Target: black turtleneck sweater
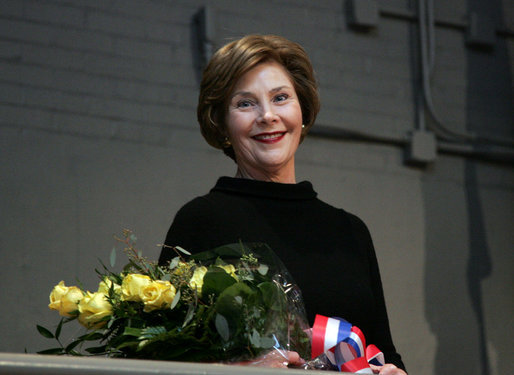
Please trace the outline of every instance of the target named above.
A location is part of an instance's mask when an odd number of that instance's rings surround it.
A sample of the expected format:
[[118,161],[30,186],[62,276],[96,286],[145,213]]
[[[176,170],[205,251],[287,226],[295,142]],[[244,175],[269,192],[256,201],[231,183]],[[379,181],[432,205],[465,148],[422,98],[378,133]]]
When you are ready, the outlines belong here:
[[[368,344],[374,344],[383,351],[387,362],[405,368],[392,343],[377,260],[369,231],[363,222],[355,216],[319,200],[310,182],[305,181],[297,184],[284,184],[244,179],[221,177],[209,194],[194,199],[179,210],[168,232],[165,244],[171,246],[180,246],[194,253],[214,248],[225,244],[239,242],[265,242],[271,247],[283,262],[302,291],[308,317],[312,325],[315,314],[340,317],[361,328]],[[164,247],[158,263],[164,264],[174,256],[171,250]]]

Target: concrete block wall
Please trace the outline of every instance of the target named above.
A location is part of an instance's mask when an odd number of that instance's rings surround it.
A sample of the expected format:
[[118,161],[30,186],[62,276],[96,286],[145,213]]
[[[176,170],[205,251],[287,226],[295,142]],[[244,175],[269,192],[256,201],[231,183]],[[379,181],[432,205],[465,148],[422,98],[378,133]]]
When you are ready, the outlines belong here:
[[[57,315],[46,308],[49,291],[61,279],[73,285],[78,277],[86,288],[96,289],[97,257],[105,261],[115,243],[112,237],[126,227],[134,230],[146,255],[154,259],[175,212],[187,200],[207,192],[220,175],[234,175],[235,164],[202,140],[195,116],[198,85],[198,54],[193,18],[202,5],[216,8],[216,40],[218,44],[252,32],[280,34],[304,45],[311,57],[319,79],[322,108],[316,124],[404,140],[416,126],[416,102],[419,89],[415,1],[400,0],[377,1],[381,11],[377,28],[366,33],[348,27],[345,0],[184,1],[2,0],[0,4],[0,222],[5,233],[0,237],[1,291],[0,351],[35,352],[51,345],[36,333],[35,323],[50,326],[58,321]],[[297,155],[297,180],[310,179],[323,200],[361,216],[369,226],[378,252],[394,340],[411,373],[426,375],[459,372],[473,374],[504,374],[513,354],[509,341],[514,333],[511,316],[514,310],[512,236],[514,193],[512,163],[494,163],[441,153],[430,167],[416,168],[404,164],[403,147],[314,136],[306,138]],[[480,7],[475,0],[435,1],[436,43],[432,88],[435,108],[447,127],[459,131],[472,131],[506,139],[513,138],[512,90],[514,9],[509,1],[493,1],[486,10],[500,30],[493,51],[474,51],[466,46],[465,27],[468,9]],[[77,334],[79,328],[69,326],[70,335]]]

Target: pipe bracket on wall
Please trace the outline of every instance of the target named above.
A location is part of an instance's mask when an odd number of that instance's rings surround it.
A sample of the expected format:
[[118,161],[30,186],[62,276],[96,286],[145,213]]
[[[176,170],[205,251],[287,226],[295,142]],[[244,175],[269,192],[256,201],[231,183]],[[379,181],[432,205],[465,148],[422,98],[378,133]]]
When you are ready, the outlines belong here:
[[469,19],[466,36],[466,44],[471,47],[488,50],[493,49],[496,42],[496,32],[495,25],[492,19],[486,15],[475,12],[469,12]]
[[201,59],[201,68],[205,66],[212,56],[216,47],[216,9],[211,5],[206,5],[197,12],[195,16],[195,22],[197,29],[198,40]]
[[437,152],[437,143],[435,135],[433,132],[424,130],[416,130],[410,134],[410,141],[407,148],[405,162],[412,165],[424,165],[432,163],[436,160]]
[[347,0],[346,4],[347,8],[348,23],[350,27],[362,31],[367,31],[374,29],[378,26],[379,14],[379,8],[377,0]]

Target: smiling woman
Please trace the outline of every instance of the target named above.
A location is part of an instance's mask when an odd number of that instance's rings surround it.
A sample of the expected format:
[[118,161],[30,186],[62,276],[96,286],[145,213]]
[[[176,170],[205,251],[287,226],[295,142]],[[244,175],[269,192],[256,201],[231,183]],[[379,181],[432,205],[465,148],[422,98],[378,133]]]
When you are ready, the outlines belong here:
[[[216,52],[205,69],[203,75],[200,91],[197,112],[198,120],[203,136],[210,145],[223,150],[230,158],[235,159],[234,149],[228,141],[227,122],[227,113],[235,94],[252,94],[246,90],[236,89],[236,86],[242,84],[241,78],[254,68],[263,63],[270,63],[276,66],[286,75],[280,78],[285,80],[284,85],[294,90],[294,95],[300,106],[303,126],[300,142],[314,123],[320,107],[318,91],[313,69],[305,50],[298,44],[281,37],[272,35],[263,36],[259,35],[250,35],[226,44]],[[251,97],[239,104],[245,106],[253,104]],[[287,98],[288,92],[283,95],[276,95],[276,102]],[[278,86],[268,87],[269,90],[277,90],[284,87]]]
[[[208,194],[194,199],[179,210],[168,232],[165,243],[169,246],[180,246],[192,252],[197,252],[240,241],[267,243],[281,259],[301,289],[308,316],[312,324],[315,314],[342,317],[361,329],[368,344],[374,344],[381,349],[388,365],[372,367],[375,373],[398,375],[405,374],[403,363],[392,342],[380,276],[374,248],[367,228],[359,218],[343,210],[331,206],[318,199],[310,181],[295,182],[295,154],[301,142],[314,122],[319,110],[319,98],[313,69],[305,51],[300,45],[278,36],[249,35],[226,45],[216,52],[203,73],[197,112],[202,134],[209,144],[222,150],[237,163],[236,177],[222,177]],[[300,359],[297,353],[272,354],[264,358],[250,363],[275,367],[301,364],[308,358]],[[159,260],[159,264],[166,264],[174,256],[168,247],[164,247]]]
[[238,81],[230,98],[226,119],[227,137],[233,147],[238,168],[236,176],[260,180],[288,183],[295,183],[294,156],[299,144],[302,130],[302,111],[292,81],[286,70],[278,62],[270,61],[261,63],[243,75]]

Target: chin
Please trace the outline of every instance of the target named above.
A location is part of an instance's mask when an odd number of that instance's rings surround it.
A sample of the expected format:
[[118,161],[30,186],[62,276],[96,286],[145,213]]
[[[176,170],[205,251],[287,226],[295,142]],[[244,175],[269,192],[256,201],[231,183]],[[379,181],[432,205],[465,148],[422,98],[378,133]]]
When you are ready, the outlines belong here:
[[257,164],[263,166],[264,168],[262,169],[269,169],[276,170],[276,169],[288,164],[288,158],[280,157],[276,157],[274,158],[263,158],[257,161]]

